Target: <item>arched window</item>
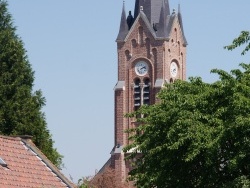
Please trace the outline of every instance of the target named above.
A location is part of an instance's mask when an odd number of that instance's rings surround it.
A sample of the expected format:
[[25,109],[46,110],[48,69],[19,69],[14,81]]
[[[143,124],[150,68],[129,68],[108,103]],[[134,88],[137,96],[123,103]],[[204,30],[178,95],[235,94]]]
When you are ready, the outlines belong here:
[[137,41],[134,39],[132,39],[131,44],[132,42],[132,47],[135,48],[137,47]]
[[132,55],[130,51],[128,50],[125,51],[126,60],[129,61],[131,59],[131,55]]

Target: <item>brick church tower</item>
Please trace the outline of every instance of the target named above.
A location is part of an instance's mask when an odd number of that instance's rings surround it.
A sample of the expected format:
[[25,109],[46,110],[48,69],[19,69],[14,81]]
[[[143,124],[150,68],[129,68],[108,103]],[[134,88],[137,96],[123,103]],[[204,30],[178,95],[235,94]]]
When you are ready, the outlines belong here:
[[117,182],[124,182],[130,169],[130,165],[124,160],[126,154],[122,150],[129,142],[129,135],[123,131],[136,126],[134,118],[124,118],[125,114],[135,111],[141,106],[145,104],[154,104],[156,101],[156,95],[165,83],[170,83],[177,79],[185,80],[186,74],[186,50],[187,42],[184,33],[182,21],[182,17],[179,6],[177,11],[170,12],[169,4],[168,0],[135,0],[135,6],[133,16],[130,10],[126,17],[125,7],[125,3],[123,3],[119,33],[116,40],[117,44],[118,58],[118,81],[114,89],[115,111],[114,136],[114,147],[111,153],[111,158],[108,165],[115,170]]

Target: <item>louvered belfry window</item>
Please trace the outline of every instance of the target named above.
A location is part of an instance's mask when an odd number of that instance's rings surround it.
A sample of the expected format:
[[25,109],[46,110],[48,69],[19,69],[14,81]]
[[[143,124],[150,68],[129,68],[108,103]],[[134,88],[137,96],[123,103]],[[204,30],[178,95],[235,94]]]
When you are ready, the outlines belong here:
[[138,77],[136,80],[135,78],[134,85],[134,104],[135,110],[139,109],[139,108],[141,105],[141,91],[140,80]]
[[138,78],[137,77],[134,81],[134,109],[137,110],[139,109],[141,105],[150,105],[150,79],[148,78],[144,79],[144,80],[141,84],[141,80]]
[[150,81],[147,77],[144,81],[143,88],[143,104],[150,105]]

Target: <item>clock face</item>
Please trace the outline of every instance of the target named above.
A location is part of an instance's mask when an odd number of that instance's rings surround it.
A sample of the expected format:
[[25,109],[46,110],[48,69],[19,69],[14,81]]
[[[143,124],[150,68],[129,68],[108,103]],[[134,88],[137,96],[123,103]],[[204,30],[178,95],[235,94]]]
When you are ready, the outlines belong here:
[[135,71],[137,75],[141,76],[145,75],[148,71],[148,67],[147,63],[144,62],[144,61],[140,61],[136,63],[135,67]]
[[170,73],[172,77],[176,77],[178,73],[178,65],[174,62],[172,62],[170,66]]

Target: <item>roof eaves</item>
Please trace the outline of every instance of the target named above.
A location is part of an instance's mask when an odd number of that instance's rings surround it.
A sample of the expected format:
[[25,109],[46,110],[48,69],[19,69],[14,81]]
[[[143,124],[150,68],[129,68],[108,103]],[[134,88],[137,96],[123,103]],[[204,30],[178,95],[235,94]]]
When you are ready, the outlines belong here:
[[111,155],[118,154],[122,153],[123,151],[123,146],[118,144],[118,145],[114,147],[110,153]]
[[66,178],[58,169],[55,165],[51,163],[49,159],[38,149],[32,141],[28,141],[25,139],[21,139],[21,140],[26,147],[28,148],[38,156],[47,166],[60,180],[70,188],[76,188],[76,185],[75,185]]
[[116,40],[116,42],[124,42],[124,38],[126,37],[128,32],[120,32]]
[[153,87],[158,88],[162,88],[164,85],[164,80],[162,79],[157,79],[155,83],[155,86]]
[[96,175],[98,175],[104,172],[105,169],[111,165],[111,158],[108,159],[108,160],[97,173]]
[[115,92],[117,90],[125,90],[125,81],[118,81],[114,88]]

